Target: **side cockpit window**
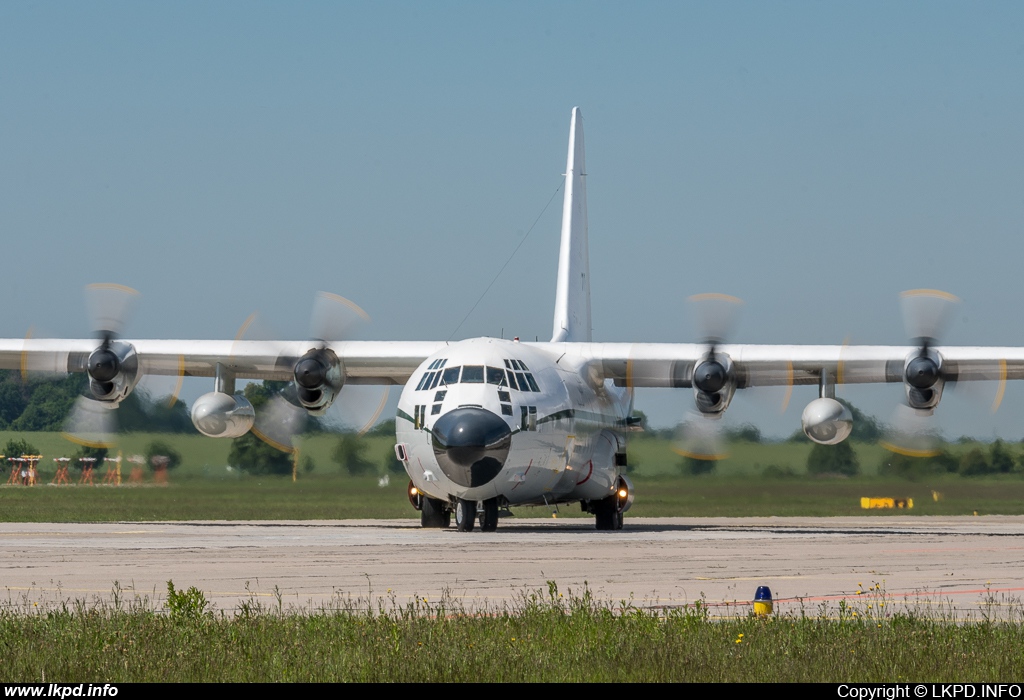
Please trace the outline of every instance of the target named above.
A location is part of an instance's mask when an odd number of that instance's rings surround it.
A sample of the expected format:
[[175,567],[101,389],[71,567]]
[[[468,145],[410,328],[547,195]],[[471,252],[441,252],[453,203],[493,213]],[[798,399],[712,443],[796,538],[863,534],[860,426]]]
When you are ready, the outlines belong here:
[[[511,388],[526,392],[540,392],[539,386],[533,375],[524,362],[514,359],[504,359],[505,369],[507,380],[507,385]],[[500,368],[494,371],[500,373]]]
[[417,391],[421,391],[433,389],[439,382],[442,372],[433,370],[439,370],[444,367],[447,361],[446,359],[437,359],[430,363],[427,370],[422,377],[416,388]]

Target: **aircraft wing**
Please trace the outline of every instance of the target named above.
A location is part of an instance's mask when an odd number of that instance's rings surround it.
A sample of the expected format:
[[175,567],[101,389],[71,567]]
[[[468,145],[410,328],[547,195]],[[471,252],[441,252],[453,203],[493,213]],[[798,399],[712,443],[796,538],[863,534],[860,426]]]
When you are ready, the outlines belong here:
[[[312,341],[154,340],[122,340],[135,348],[142,374],[174,376],[215,377],[217,364],[239,379],[291,380],[292,367],[303,354],[318,346]],[[325,344],[342,360],[348,384],[404,384],[422,360],[447,343],[441,342],[369,341],[346,341]],[[91,339],[63,340],[29,338],[0,340],[0,369],[57,374],[85,371],[90,353],[98,347],[99,341]]]
[[[907,361],[921,351],[913,346],[777,345],[722,344],[715,347],[714,353],[727,356],[733,362],[737,388],[759,386],[817,385],[823,371],[828,372],[832,381],[837,384],[902,382]],[[708,354],[707,344],[619,343],[562,344],[561,352],[580,356],[592,373],[615,380],[617,384],[635,387],[690,387],[694,368]],[[931,349],[941,357],[943,377],[952,381],[1024,379],[1024,347],[994,347],[938,346]]]

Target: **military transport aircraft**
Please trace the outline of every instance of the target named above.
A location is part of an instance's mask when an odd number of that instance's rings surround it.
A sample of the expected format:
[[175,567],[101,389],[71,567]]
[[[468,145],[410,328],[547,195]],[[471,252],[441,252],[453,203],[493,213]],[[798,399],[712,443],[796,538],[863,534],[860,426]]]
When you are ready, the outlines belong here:
[[[737,299],[712,293],[692,298],[703,318],[702,343],[599,343],[592,340],[583,125],[579,108],[571,116],[553,330],[548,343],[482,337],[455,342],[377,342],[345,340],[346,324],[363,312],[339,297],[321,293],[314,303],[312,340],[280,342],[248,340],[128,340],[120,337],[124,307],[133,292],[117,285],[92,285],[97,340],[0,339],[0,367],[24,371],[85,372],[89,377],[89,395],[78,400],[67,431],[85,441],[109,432],[112,412],[145,375],[212,377],[214,389],[194,402],[191,413],[196,429],[209,437],[236,438],[250,431],[286,450],[302,416],[323,414],[347,384],[403,385],[397,412],[395,453],[410,477],[409,496],[425,528],[449,527],[453,512],[459,531],[495,531],[500,513],[513,506],[577,503],[595,516],[597,530],[620,530],[635,493],[625,471],[633,387],[681,388],[692,391],[693,411],[682,430],[678,451],[695,458],[717,458],[717,428],[736,391],[759,386],[818,385],[820,395],[802,411],[802,429],[813,442],[835,445],[848,437],[853,426],[850,411],[835,399],[835,385],[851,383],[903,383],[906,402],[889,447],[908,454],[924,455],[934,448],[926,424],[949,382],[1024,379],[1024,347],[940,347],[937,340],[954,297],[929,289],[905,293],[903,301],[910,346],[742,345],[725,343]],[[272,400],[259,414],[235,388],[236,378],[290,381],[291,391]]]

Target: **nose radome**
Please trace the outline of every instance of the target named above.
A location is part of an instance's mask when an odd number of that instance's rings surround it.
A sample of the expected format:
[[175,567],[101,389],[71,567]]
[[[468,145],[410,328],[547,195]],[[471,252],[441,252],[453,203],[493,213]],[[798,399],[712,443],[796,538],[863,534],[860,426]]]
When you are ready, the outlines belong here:
[[434,454],[441,469],[454,483],[468,487],[481,486],[493,480],[501,470],[507,458],[511,443],[511,430],[502,418],[482,408],[465,407],[453,410],[441,416],[435,423],[432,430],[432,439]]

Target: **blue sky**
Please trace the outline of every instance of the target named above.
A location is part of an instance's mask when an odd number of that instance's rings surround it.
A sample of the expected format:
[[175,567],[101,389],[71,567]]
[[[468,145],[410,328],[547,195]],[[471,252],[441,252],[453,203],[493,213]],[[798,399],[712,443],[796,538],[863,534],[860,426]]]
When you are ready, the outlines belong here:
[[[0,336],[22,336],[30,325],[63,337],[89,333],[80,291],[88,282],[116,280],[144,293],[127,334],[142,337],[230,337],[254,309],[282,336],[304,337],[314,291],[331,290],[358,301],[375,319],[364,338],[441,339],[449,337],[548,202],[563,173],[570,109],[579,104],[585,117],[595,338],[604,340],[695,341],[685,298],[706,290],[736,294],[747,301],[735,341],[777,343],[903,343],[898,294],[903,289],[938,286],[963,298],[947,343],[1024,345],[1024,279],[1019,271],[1024,247],[1024,7],[1017,3],[489,3],[98,3],[0,4],[0,229],[4,245]],[[556,201],[457,335],[550,336],[560,207]],[[950,396],[939,413],[947,432],[1024,437],[1024,387],[1011,386],[1003,409],[993,418],[980,402]],[[811,390],[798,391],[785,417],[744,398],[729,410],[777,435],[795,431]],[[637,403],[665,425],[690,404],[683,392],[644,392]],[[884,418],[900,394],[897,386],[845,391],[854,402]],[[187,389],[193,397],[209,388],[195,379]]]

